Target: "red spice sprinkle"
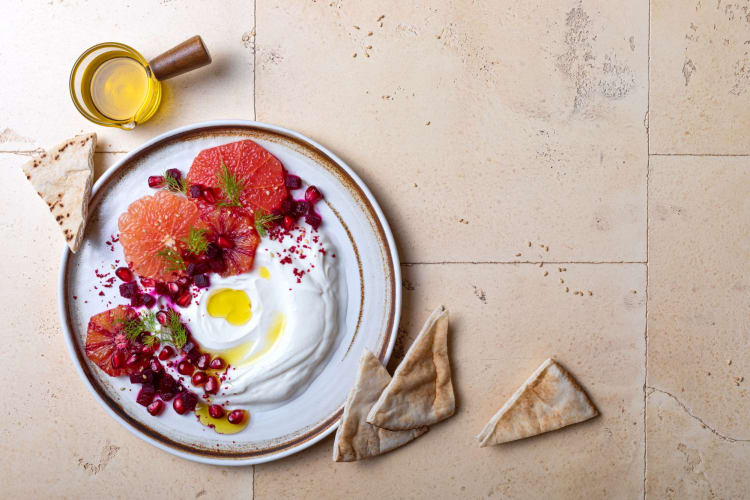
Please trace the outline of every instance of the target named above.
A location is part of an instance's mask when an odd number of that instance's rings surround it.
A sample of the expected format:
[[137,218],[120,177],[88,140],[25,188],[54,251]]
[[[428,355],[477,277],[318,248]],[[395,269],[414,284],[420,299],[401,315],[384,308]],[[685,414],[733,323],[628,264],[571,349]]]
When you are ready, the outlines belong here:
[[100,296],[104,296],[104,292],[102,291],[100,291],[98,295]]
[[73,298],[75,300],[77,300],[77,296],[74,295]]

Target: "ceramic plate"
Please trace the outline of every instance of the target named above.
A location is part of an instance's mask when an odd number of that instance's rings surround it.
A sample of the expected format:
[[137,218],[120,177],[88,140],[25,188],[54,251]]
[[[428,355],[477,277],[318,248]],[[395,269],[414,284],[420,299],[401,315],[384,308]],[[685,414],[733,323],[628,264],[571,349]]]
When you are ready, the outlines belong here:
[[[104,174],[95,185],[84,242],[77,254],[64,251],[59,281],[59,305],[63,328],[73,362],[94,396],[114,418],[139,437],[173,454],[200,462],[227,465],[255,464],[282,458],[310,446],[335,430],[342,412],[344,402],[354,380],[361,353],[366,347],[387,363],[395,341],[401,305],[399,260],[390,229],[372,194],[352,170],[331,152],[300,134],[274,126],[248,121],[216,121],[187,126],[155,138],[129,154]],[[92,315],[126,301],[119,296],[117,283],[110,288],[102,286],[102,274],[111,273],[114,260],[124,261],[120,244],[108,244],[117,233],[117,218],[136,198],[153,193],[145,181],[149,175],[160,175],[168,168],[178,168],[185,173],[200,150],[243,139],[250,139],[262,145],[279,159],[288,171],[319,187],[326,199],[317,206],[324,222],[321,229],[336,248],[342,290],[339,294],[339,330],[332,349],[309,386],[295,398],[274,409],[252,411],[251,422],[244,431],[233,435],[220,435],[198,423],[193,415],[180,416],[170,410],[154,418],[134,401],[139,387],[130,384],[127,377],[110,378],[86,358],[84,348],[88,320]]]

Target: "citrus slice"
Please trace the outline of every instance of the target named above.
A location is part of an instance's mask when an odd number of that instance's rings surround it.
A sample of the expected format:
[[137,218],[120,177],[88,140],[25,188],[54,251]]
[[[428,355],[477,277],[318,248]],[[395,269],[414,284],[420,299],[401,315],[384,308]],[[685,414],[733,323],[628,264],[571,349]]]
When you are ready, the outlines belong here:
[[201,221],[208,230],[207,238],[218,245],[222,250],[223,259],[226,265],[225,270],[219,274],[224,277],[242,274],[252,269],[255,253],[260,239],[254,227],[254,219],[237,211],[224,208],[216,208],[201,214]]
[[197,225],[199,211],[197,206],[185,197],[166,191],[161,191],[152,196],[146,196],[132,203],[119,219],[120,240],[127,261],[139,276],[166,281],[174,279],[181,271],[179,262],[180,254],[191,228]]
[[227,169],[241,184],[242,189],[238,200],[251,211],[262,209],[269,213],[280,207],[281,203],[288,195],[285,185],[285,175],[281,162],[264,148],[250,140],[242,140],[201,151],[195,158],[187,176],[188,182],[214,188],[222,197],[222,201],[226,201],[221,180],[222,164],[226,165]]
[[89,359],[110,376],[132,375],[140,372],[145,368],[149,357],[138,352],[141,344],[128,340],[123,330],[125,321],[135,319],[138,315],[133,308],[126,306],[118,306],[91,317],[88,326],[85,347],[86,354]]

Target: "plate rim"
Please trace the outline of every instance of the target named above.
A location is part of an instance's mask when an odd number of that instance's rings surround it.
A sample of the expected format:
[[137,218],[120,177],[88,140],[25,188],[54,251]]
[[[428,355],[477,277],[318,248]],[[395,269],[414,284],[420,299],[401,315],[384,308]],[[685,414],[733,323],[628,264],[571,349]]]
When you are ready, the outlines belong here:
[[[394,238],[387,220],[372,192],[348,164],[324,146],[304,135],[283,127],[252,120],[227,119],[198,122],[173,129],[156,136],[130,151],[102,174],[93,186],[90,199],[94,199],[99,190],[125,165],[135,156],[156,144],[183,133],[203,128],[240,127],[253,128],[282,135],[303,142],[327,156],[348,174],[370,203],[378,221],[382,227],[388,247],[390,259],[393,263],[393,276],[394,282],[393,293],[394,321],[382,364],[386,365],[393,351],[401,315],[402,300],[400,260]],[[58,311],[68,352],[75,368],[88,390],[104,410],[120,424],[138,438],[170,454],[199,463],[228,466],[240,466],[253,465],[278,460],[299,452],[313,445],[333,433],[339,427],[340,419],[338,419],[317,435],[278,453],[265,456],[238,458],[205,456],[169,446],[138,429],[114,411],[95,388],[81,366],[71,327],[65,298],[68,266],[72,253],[67,244],[63,251],[58,276]]]

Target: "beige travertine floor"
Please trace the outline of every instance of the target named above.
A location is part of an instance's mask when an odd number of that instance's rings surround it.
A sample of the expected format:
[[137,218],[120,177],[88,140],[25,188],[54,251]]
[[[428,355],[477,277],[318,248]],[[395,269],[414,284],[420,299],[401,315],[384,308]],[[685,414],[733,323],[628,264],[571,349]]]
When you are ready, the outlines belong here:
[[[0,225],[9,239],[0,251],[0,316],[6,355],[0,382],[6,404],[0,431],[0,475],[7,497],[352,498],[485,498],[738,498],[748,491],[750,348],[750,148],[746,132],[750,121],[750,1],[697,0],[514,2],[384,2],[264,0],[196,3],[132,0],[127,5],[78,0],[29,3],[13,0],[0,19],[0,61],[7,70],[0,75],[0,185]],[[407,447],[359,465],[330,462],[332,438],[281,462],[237,469],[203,466],[176,459],[134,438],[104,413],[87,393],[70,362],[60,334],[56,306],[56,275],[62,243],[46,209],[17,169],[33,151],[79,131],[95,129],[101,136],[96,168],[99,174],[131,148],[170,128],[200,120],[252,117],[301,131],[333,149],[348,161],[372,188],[391,222],[402,257],[404,309],[393,369],[431,308],[442,301],[452,312],[452,350],[458,413]],[[212,67],[169,83],[164,107],[152,121],[130,133],[92,126],[78,116],[67,97],[67,74],[73,59],[88,45],[110,39],[133,44],[149,57],[195,33],[202,34],[215,58]],[[545,357],[556,356],[578,377],[602,412],[600,418],[555,433],[491,449],[479,449],[472,436]],[[33,364],[35,376],[21,378]]]

